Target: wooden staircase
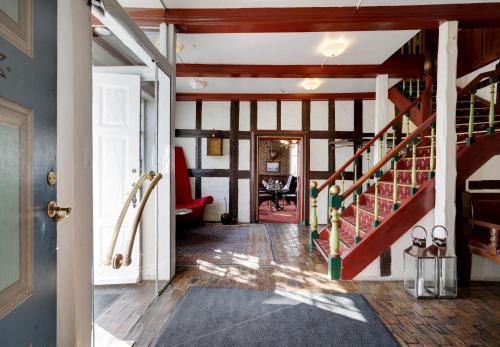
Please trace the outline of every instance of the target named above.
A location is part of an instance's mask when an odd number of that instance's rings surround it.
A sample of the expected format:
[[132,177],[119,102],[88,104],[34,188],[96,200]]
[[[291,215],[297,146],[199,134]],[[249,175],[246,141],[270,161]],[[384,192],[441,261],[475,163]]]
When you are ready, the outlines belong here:
[[[405,97],[403,112],[398,115],[319,188],[313,182],[311,190],[311,245],[328,261],[330,278],[335,279],[352,279],[389,247],[426,214],[434,208],[435,132],[435,112],[431,113],[435,106],[432,80],[426,76],[425,81],[425,90],[419,95],[409,89],[408,82],[397,84],[389,94],[401,101],[401,96]],[[457,167],[465,166],[459,161],[477,151],[475,144],[492,132],[495,127],[500,124],[500,115],[490,115],[495,106],[473,96],[472,103],[470,94],[475,92],[473,85],[483,83],[485,78],[500,75],[497,70],[477,80],[459,92],[457,103]],[[386,155],[360,178],[355,177],[353,186],[346,189],[333,185],[340,180],[343,188],[345,170],[351,165],[356,169],[363,157],[369,157],[372,147],[381,145],[381,149],[387,148]],[[317,194],[329,186],[330,224],[317,233],[316,200]],[[410,133],[408,124],[405,132],[404,118],[410,119],[418,127]],[[495,134],[488,139],[494,143],[500,144],[500,134]],[[398,124],[402,127],[401,132],[406,136],[398,142]],[[353,202],[346,205],[345,201],[351,197]],[[467,168],[472,172],[481,167]]]

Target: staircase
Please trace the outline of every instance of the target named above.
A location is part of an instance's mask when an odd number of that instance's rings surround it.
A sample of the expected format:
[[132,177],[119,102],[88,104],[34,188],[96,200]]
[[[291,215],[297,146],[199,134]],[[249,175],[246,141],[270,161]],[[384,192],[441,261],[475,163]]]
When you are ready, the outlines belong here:
[[[318,250],[328,263],[329,273],[332,279],[352,279],[389,247],[434,207],[435,139],[435,104],[432,80],[426,75],[424,80],[417,82],[413,79],[411,89],[407,80],[393,87],[389,94],[407,106],[390,123],[369,141],[347,162],[319,187],[313,181],[311,189],[311,245]],[[458,93],[457,108],[457,167],[465,165],[459,161],[472,155],[482,157],[481,163],[485,162],[492,154],[478,152],[479,147],[500,147],[500,134],[494,134],[494,130],[500,123],[500,115],[495,115],[495,105],[474,96],[476,86],[494,84],[496,80],[489,78],[500,76],[500,69],[479,76]],[[344,179],[347,168],[352,165],[355,173],[363,158],[368,162],[374,146],[379,146],[380,151],[386,154],[360,177],[355,177],[353,185],[346,189]],[[318,233],[317,229],[316,205],[319,192],[329,187],[330,224]],[[418,127],[410,133],[410,120]],[[417,90],[415,84],[425,86],[424,91]],[[473,172],[480,166],[468,169]],[[340,187],[335,185],[340,179]]]

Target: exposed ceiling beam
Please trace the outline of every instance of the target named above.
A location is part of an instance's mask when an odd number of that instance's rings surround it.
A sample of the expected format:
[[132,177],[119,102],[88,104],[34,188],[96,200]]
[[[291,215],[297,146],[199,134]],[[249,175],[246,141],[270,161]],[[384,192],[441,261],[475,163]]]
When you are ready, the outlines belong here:
[[175,23],[180,32],[187,33],[247,33],[270,32],[303,32],[348,31],[397,30],[416,29],[435,29],[442,21],[459,20],[461,27],[500,27],[500,2],[496,3],[484,3],[406,6],[388,6],[346,7],[283,8],[247,8],[243,9],[229,8],[207,9],[153,9],[131,8],[127,9],[130,16],[142,27],[158,27],[160,23]]
[[421,76],[424,70],[424,57],[420,55],[418,56],[405,56],[395,55],[382,64],[378,65],[271,65],[232,65],[224,64],[220,65],[210,64],[177,64],[177,77],[251,77],[274,78],[373,78],[381,74],[387,74],[393,78],[408,78]]
[[328,100],[332,99],[339,100],[354,100],[356,99],[371,100],[375,99],[375,92],[361,92],[357,93],[312,93],[280,94],[253,94],[247,93],[243,94],[225,93],[176,93],[176,101],[194,101],[198,100],[209,101],[228,101],[232,100],[249,101],[257,100],[261,101],[286,100]]

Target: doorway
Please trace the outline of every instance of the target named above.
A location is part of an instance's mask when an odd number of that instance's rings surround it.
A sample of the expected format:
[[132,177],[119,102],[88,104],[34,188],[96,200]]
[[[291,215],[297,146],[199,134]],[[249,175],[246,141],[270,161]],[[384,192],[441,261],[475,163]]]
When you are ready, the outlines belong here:
[[[93,328],[94,346],[120,345],[129,341],[132,328],[137,318],[142,316],[162,292],[174,276],[175,264],[172,260],[175,256],[175,221],[173,217],[173,186],[171,175],[173,171],[172,152],[173,125],[172,64],[152,44],[146,35],[136,26],[123,24],[121,8],[114,10],[113,6],[107,6],[104,15],[94,9],[93,14],[106,26],[93,31],[93,103],[92,112],[93,222]],[[172,53],[175,46],[175,32],[164,30],[161,37]],[[101,49],[111,45],[117,54],[111,56]]]
[[252,147],[251,170],[251,221],[264,223],[295,224],[305,221],[307,201],[306,183],[307,179],[307,133],[302,131],[254,131],[251,137]]

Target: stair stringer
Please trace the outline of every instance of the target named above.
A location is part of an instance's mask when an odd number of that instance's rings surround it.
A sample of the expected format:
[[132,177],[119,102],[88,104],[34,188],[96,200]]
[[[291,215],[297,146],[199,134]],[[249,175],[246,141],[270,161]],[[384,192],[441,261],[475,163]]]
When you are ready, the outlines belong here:
[[342,261],[341,278],[344,280],[351,280],[357,275],[382,253],[408,231],[411,227],[425,216],[430,211],[434,208],[435,197],[434,182],[434,178],[424,183],[416,193],[399,207],[398,210],[385,217],[379,226],[368,232],[361,242],[351,247],[347,252],[342,255]]

